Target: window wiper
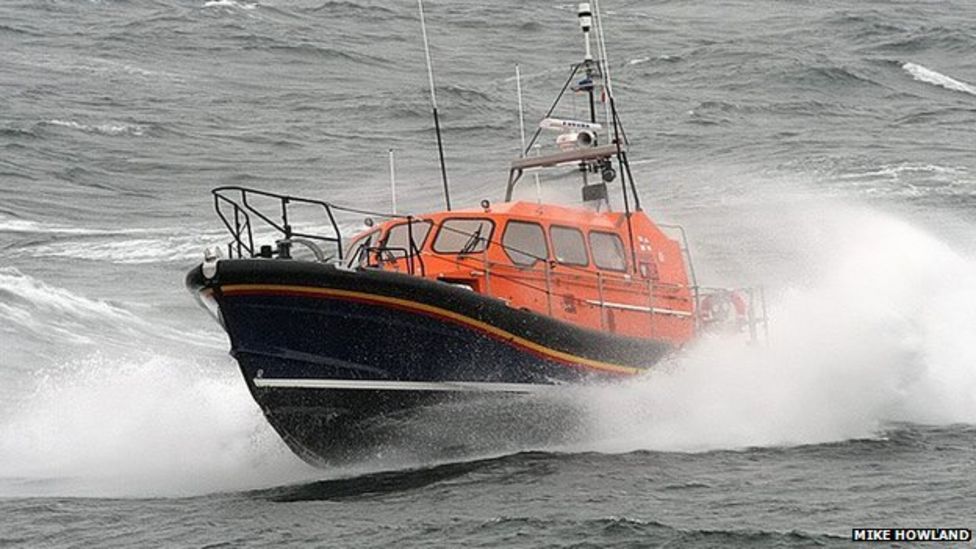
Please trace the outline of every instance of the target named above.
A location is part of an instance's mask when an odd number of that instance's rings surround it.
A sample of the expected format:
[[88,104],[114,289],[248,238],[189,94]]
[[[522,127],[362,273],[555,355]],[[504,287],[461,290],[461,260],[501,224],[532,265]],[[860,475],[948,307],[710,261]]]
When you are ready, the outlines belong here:
[[465,244],[459,252],[459,255],[470,253],[473,251],[481,240],[481,234],[483,225],[479,225],[475,232],[471,235]]

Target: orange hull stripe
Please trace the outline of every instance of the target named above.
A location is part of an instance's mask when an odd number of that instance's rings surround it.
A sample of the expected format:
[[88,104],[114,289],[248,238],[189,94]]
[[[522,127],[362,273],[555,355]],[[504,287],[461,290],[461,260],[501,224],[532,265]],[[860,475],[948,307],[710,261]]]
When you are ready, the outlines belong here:
[[344,290],[287,285],[238,284],[221,287],[221,292],[227,295],[268,294],[329,297],[373,304],[380,304],[452,321],[459,324],[476,329],[502,341],[523,349],[543,358],[568,364],[617,374],[634,375],[641,373],[642,369],[593,360],[550,348],[520,337],[484,322],[442,308],[403,299]]

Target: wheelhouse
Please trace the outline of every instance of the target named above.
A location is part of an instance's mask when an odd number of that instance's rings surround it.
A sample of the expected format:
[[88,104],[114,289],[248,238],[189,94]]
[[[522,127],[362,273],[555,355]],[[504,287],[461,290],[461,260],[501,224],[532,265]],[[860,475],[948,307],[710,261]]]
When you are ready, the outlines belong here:
[[582,208],[524,202],[514,202],[477,209],[460,210],[388,220],[356,236],[346,255],[347,267],[375,269],[406,273],[461,286],[472,291],[505,301],[509,306],[545,314],[586,327],[634,337],[658,337],[680,344],[693,334],[693,294],[688,284],[682,247],[638,211],[629,217],[635,240],[634,253],[628,253],[630,233],[624,213],[598,212]]

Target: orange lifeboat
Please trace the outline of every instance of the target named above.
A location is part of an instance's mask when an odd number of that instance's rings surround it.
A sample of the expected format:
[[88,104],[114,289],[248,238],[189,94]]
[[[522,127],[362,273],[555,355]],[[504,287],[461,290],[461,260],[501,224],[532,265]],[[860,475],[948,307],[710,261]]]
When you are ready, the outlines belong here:
[[[370,450],[372,438],[364,434],[377,416],[406,413],[439,401],[477,394],[535,393],[566,384],[620,379],[640,374],[692,340],[703,325],[715,323],[720,315],[746,316],[745,302],[735,294],[701,297],[681,228],[658,225],[643,210],[627,156],[627,142],[609,87],[604,85],[606,124],[596,122],[595,96],[604,71],[604,64],[588,56],[577,66],[525,150],[530,150],[544,131],[556,130],[555,151],[512,161],[503,201],[465,209],[450,209],[420,214],[396,215],[343,207],[327,201],[237,187],[222,187],[212,191],[216,213],[232,236],[224,255],[213,249],[186,277],[187,287],[224,327],[250,392],[276,430],[296,453],[313,463],[355,458]],[[514,193],[525,172],[547,170],[580,176],[582,204],[564,205],[518,200]],[[589,120],[553,117],[568,89],[588,96]],[[340,230],[339,219],[345,212],[381,220],[348,240]],[[296,206],[321,214],[310,226],[329,227],[329,231],[307,229],[296,217]],[[616,209],[611,208],[609,188],[617,180],[621,187]],[[270,231],[278,236],[272,244],[255,242]]]

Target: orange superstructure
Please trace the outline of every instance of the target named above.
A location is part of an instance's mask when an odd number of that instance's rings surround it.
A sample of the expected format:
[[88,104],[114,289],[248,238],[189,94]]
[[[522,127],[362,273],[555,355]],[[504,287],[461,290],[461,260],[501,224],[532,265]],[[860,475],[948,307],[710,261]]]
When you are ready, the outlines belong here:
[[358,236],[349,247],[351,259],[357,265],[407,273],[470,288],[474,292],[504,301],[509,307],[536,312],[583,327],[636,338],[652,338],[680,346],[693,337],[695,329],[694,302],[680,243],[669,237],[642,212],[623,213],[527,202],[510,202],[481,208],[441,212],[409,218],[387,221]]

